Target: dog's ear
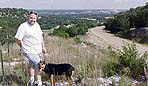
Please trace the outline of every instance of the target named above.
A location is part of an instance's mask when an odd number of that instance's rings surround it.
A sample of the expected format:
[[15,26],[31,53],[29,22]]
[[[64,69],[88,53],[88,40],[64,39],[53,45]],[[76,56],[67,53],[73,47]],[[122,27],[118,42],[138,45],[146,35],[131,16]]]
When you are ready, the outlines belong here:
[[45,64],[45,60],[44,59],[43,64]]
[[42,60],[38,63],[42,63],[45,64],[45,60]]

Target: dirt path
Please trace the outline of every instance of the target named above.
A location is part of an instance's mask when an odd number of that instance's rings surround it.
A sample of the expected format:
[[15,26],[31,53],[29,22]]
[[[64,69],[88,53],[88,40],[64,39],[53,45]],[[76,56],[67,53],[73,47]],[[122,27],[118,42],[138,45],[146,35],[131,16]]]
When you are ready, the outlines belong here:
[[[104,48],[108,48],[106,47],[111,46],[115,49],[121,49],[125,42],[132,43],[132,41],[118,37],[117,37],[112,34],[108,33],[103,29],[106,27],[102,26],[98,26],[100,27],[96,27],[91,29],[90,28],[87,34],[87,41],[89,41],[89,42],[94,44],[98,46]],[[137,48],[140,54],[141,53],[145,53],[143,52],[148,51],[148,46],[136,43],[135,43]]]

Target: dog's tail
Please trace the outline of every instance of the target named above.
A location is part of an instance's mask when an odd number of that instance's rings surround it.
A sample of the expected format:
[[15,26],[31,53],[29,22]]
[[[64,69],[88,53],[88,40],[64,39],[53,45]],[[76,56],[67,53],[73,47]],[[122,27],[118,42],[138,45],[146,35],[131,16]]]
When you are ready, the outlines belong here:
[[75,69],[72,65],[71,70],[74,71],[75,71]]
[[75,71],[75,69],[71,64],[67,64],[69,65],[69,73],[71,71]]

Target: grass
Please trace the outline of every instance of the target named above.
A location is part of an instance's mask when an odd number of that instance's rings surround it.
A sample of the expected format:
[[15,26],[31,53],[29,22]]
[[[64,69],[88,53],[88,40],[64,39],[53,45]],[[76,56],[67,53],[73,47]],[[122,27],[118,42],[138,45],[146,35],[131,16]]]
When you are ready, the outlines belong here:
[[[100,77],[104,76],[104,74],[102,71],[102,64],[107,60],[103,60],[106,59],[111,60],[117,63],[118,58],[107,58],[109,57],[108,55],[112,54],[112,56],[116,55],[116,53],[114,52],[110,52],[112,51],[111,48],[107,49],[101,49],[92,44],[88,43],[84,41],[85,46],[81,45],[82,44],[78,42],[82,41],[79,38],[77,43],[76,40],[72,38],[68,39],[58,37],[54,36],[47,36],[46,34],[44,41],[45,39],[45,44],[47,51],[48,55],[45,56],[45,59],[47,63],[68,63],[72,64],[75,68],[76,69],[75,73],[74,78],[82,81],[82,83],[78,85],[83,86],[99,86],[97,82],[97,78]],[[8,69],[11,71],[15,71],[15,74],[17,74],[19,78],[20,76],[26,83],[28,80],[28,76],[27,76],[25,71],[24,70],[25,65],[21,64],[18,65],[17,65],[12,69],[7,68],[4,70],[8,73],[6,74],[11,73],[7,71]],[[15,58],[20,59],[20,61],[25,57],[19,55],[21,54],[17,53],[19,52],[19,48],[15,45],[12,46],[14,47],[10,49],[10,57],[5,58],[5,60],[9,60],[11,62]],[[124,83],[124,78],[123,81],[120,82],[121,84]]]
[[[88,78],[86,77],[92,78],[96,78],[99,74],[100,76],[99,72],[101,67],[100,68],[101,55],[103,55],[100,51],[100,50],[94,47],[92,47],[88,45],[85,46],[87,47],[84,47],[80,44],[76,42],[75,41],[75,40],[71,38],[72,39],[66,39],[58,37],[54,37],[50,36],[52,37],[45,37],[45,44],[47,51],[48,55],[46,56],[45,57],[46,62],[49,63],[69,63],[73,65],[76,69],[76,71],[74,77],[76,78],[80,78],[82,80],[84,78]],[[21,60],[25,57],[21,56],[20,57],[19,51],[19,47],[15,48],[16,46],[17,45],[13,45],[13,48],[10,49],[10,57],[5,58],[5,60],[10,61],[10,62],[15,59],[13,58],[19,58]],[[22,71],[23,66],[21,64],[16,66],[10,71],[16,71],[14,72],[18,74],[17,75],[22,77],[23,79],[27,79],[27,75],[26,77],[23,70]],[[7,71],[8,68],[4,70]],[[5,56],[7,56],[6,54]]]

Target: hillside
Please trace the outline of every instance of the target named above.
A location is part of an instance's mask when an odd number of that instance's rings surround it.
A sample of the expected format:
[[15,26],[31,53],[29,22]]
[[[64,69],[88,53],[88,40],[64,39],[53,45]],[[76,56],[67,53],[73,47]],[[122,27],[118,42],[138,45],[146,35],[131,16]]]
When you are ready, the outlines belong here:
[[[115,49],[121,49],[124,45],[126,42],[131,43],[133,43],[133,41],[126,39],[121,38],[116,36],[115,35],[110,33],[106,30],[103,29],[106,27],[102,26],[98,26],[100,27],[96,27],[91,29],[90,28],[87,34],[86,40],[91,43],[95,44],[95,45],[100,47],[102,48],[106,48],[110,46]],[[141,53],[145,53],[143,52],[148,51],[148,47],[147,45],[143,45],[138,43],[135,43],[140,54]]]
[[146,27],[148,27],[148,4],[144,5],[146,6],[136,7],[138,8],[132,8],[129,10],[125,12],[119,13],[110,18],[107,19],[105,23],[106,28],[105,29],[110,31],[110,32],[115,34],[121,37],[128,39],[133,39],[138,42],[141,43],[148,43],[147,41],[148,39],[148,34],[147,36],[148,32],[147,29],[143,29]]
[[[104,52],[102,51],[103,47],[104,49],[108,47],[109,45],[116,49],[121,49],[121,47],[123,44],[122,40],[123,41],[127,41],[130,42],[129,40],[121,39],[123,38],[116,37],[112,34],[108,33],[103,29],[105,27],[101,26],[100,27],[96,27],[91,29],[89,29],[88,33],[84,36],[82,36],[82,37],[85,42],[86,40],[88,44],[82,43],[80,44],[75,42],[73,38],[67,39],[55,36],[49,36],[48,33],[49,32],[45,33],[45,39],[44,37],[45,42],[46,50],[47,48],[47,53],[45,57],[46,62],[51,63],[71,63],[76,69],[74,77],[75,80],[79,79],[81,80],[82,78],[82,83],[80,80],[79,84],[83,85],[83,83],[84,83],[88,84],[85,86],[96,86],[96,84],[100,84],[93,81],[93,79],[89,79],[90,78],[97,78],[103,76],[103,74],[101,69],[102,63],[105,61],[103,60],[108,54],[108,52]],[[27,80],[26,77],[28,77],[23,75],[27,72],[21,69],[24,68],[23,62],[21,62],[24,57],[19,55],[19,48],[14,45],[12,45],[10,51],[10,57],[5,58],[3,59],[7,59],[7,63],[6,61],[4,66],[5,72],[5,74],[9,74],[9,73],[17,75],[15,76],[18,77],[22,77],[22,79],[24,82],[24,84]],[[144,52],[144,50],[148,50],[148,48],[146,45],[145,47],[139,44],[136,44],[140,47],[137,49],[141,52]],[[45,81],[47,80],[43,74],[43,81]],[[17,83],[17,79],[13,81],[13,83]],[[86,80],[88,79],[88,81],[85,81],[86,78]],[[10,70],[9,71],[9,72],[6,71]]]

